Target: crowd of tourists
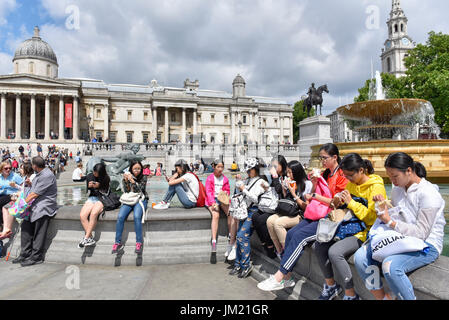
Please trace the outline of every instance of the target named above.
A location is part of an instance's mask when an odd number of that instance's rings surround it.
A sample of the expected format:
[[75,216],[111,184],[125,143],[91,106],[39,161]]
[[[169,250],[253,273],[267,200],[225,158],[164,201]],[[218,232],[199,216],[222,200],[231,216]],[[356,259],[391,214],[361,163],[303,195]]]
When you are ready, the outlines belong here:
[[[176,195],[185,210],[204,206],[211,214],[211,254],[216,254],[220,216],[226,216],[228,237],[225,259],[231,264],[229,275],[247,278],[254,268],[251,258],[251,238],[255,230],[267,256],[279,264],[278,271],[256,286],[263,291],[274,291],[296,286],[292,273],[307,246],[311,246],[324,278],[322,294],[316,299],[332,300],[344,292],[343,300],[359,300],[348,259],[353,255],[356,273],[376,299],[416,299],[413,288],[407,273],[434,262],[442,252],[445,222],[444,213],[445,203],[439,192],[438,186],[426,180],[427,174],[423,165],[401,152],[390,154],[384,162],[386,173],[393,185],[389,200],[382,178],[376,174],[370,161],[355,153],[349,154],[341,159],[338,148],[333,143],[320,147],[319,156],[324,172],[317,168],[306,171],[299,161],[288,161],[281,155],[274,157],[268,165],[260,158],[246,158],[242,174],[235,175],[235,187],[232,191],[230,180],[224,173],[225,165],[221,158],[211,163],[211,171],[203,184],[194,165],[180,159],[175,164],[173,174],[165,177],[169,188],[161,201],[153,206],[154,210],[168,210]],[[2,207],[3,227],[0,240],[11,236],[14,217],[21,221],[21,253],[13,262],[24,266],[42,263],[45,238],[49,220],[56,212],[56,179],[42,155],[20,163],[19,172],[14,172],[9,157],[0,164],[0,203]],[[96,164],[92,172],[84,176],[81,161],[72,180],[86,182],[88,197],[80,212],[80,221],[85,234],[78,244],[79,249],[95,245],[93,234],[100,215],[106,211],[119,209],[116,225],[116,234],[111,253],[116,255],[123,246],[122,235],[126,219],[133,212],[136,237],[135,253],[142,254],[143,246],[142,226],[149,201],[146,186],[150,175],[165,175],[160,163],[153,172],[139,161],[133,161],[122,177],[123,193],[120,197],[110,190],[111,180],[103,163]],[[379,274],[384,276],[390,291],[385,292]],[[379,276],[379,281],[370,282],[374,268]],[[23,202],[16,201],[22,196]]]

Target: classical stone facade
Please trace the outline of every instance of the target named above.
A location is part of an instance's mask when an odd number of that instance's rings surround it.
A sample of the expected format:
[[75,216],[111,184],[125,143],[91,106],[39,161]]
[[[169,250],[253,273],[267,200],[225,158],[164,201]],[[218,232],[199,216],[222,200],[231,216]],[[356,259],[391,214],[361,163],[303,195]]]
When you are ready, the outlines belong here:
[[[243,143],[293,143],[293,107],[284,101],[274,98],[247,96],[245,79],[239,75],[233,80],[233,93],[199,89],[199,80],[193,81],[186,79],[182,88],[160,86],[155,79],[146,85],[108,84],[101,80],[65,78],[58,78],[58,65],[56,56],[50,46],[40,38],[39,30],[36,26],[34,36],[20,45],[13,60],[13,74],[0,76],[1,109],[0,140],[14,139],[34,142],[73,141],[78,142],[91,140],[95,137],[120,143],[144,143],[156,140],[161,143],[176,142],[201,142],[226,144]],[[72,113],[73,123],[71,128],[65,128],[66,104],[72,105]]]
[[327,116],[331,120],[330,129],[330,133],[334,143],[351,142],[355,141],[355,134],[349,127],[343,116],[342,116],[335,110],[333,113]]

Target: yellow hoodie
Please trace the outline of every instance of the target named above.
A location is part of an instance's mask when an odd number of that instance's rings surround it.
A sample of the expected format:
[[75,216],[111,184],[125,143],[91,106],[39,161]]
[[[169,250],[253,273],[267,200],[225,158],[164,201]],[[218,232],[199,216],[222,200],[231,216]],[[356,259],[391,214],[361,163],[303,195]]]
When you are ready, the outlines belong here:
[[387,199],[386,191],[384,185],[383,179],[379,176],[375,174],[371,174],[373,175],[369,175],[369,180],[361,185],[357,185],[351,182],[347,183],[346,189],[353,195],[357,197],[365,198],[368,202],[368,208],[362,204],[353,200],[348,204],[348,209],[352,210],[359,219],[364,222],[367,227],[368,228],[354,236],[363,242],[366,242],[367,234],[377,218],[377,215],[375,209],[375,202],[373,201],[373,197],[380,194],[384,196],[385,199]]

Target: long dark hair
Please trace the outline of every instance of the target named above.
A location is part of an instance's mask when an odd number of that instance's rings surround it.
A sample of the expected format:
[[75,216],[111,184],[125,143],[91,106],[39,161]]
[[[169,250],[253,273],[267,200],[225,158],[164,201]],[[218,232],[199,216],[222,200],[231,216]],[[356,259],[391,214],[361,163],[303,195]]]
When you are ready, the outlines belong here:
[[389,155],[385,162],[384,166],[387,168],[391,168],[396,169],[404,173],[406,172],[409,167],[416,175],[421,178],[427,178],[427,172],[424,166],[419,162],[415,162],[411,156],[405,153],[401,152],[397,152]]
[[341,169],[346,171],[355,172],[360,170],[360,168],[364,168],[365,174],[372,174],[374,173],[374,169],[372,164],[371,161],[362,158],[359,154],[355,153],[351,153],[351,154],[346,155],[342,160],[340,164]]
[[143,174],[143,170],[144,168],[141,162],[137,160],[133,160],[130,165],[129,168],[129,172],[134,176],[133,172],[132,171],[133,166],[136,166],[134,165],[139,164],[141,168],[140,174],[136,177],[136,180],[140,182],[142,179],[144,175]]
[[302,194],[305,190],[305,183],[307,180],[307,176],[302,164],[298,161],[295,160],[290,162],[286,166],[291,169],[293,176],[293,177],[296,182],[298,187],[298,191]]
[[110,179],[109,175],[107,174],[106,167],[104,163],[97,163],[93,168],[93,172],[97,172],[99,176],[97,179],[100,184],[100,188],[99,189],[103,190],[107,190],[109,189]]
[[191,172],[191,168],[189,166],[186,162],[182,162],[181,164],[175,164],[175,168],[178,167],[180,167],[182,171],[181,175],[178,177],[181,177],[186,174],[186,173]]
[[271,162],[276,161],[280,164],[282,168],[282,172],[281,174],[284,178],[286,175],[287,165],[288,165],[286,160],[284,156],[282,155],[278,155],[274,157],[273,157],[271,161]]
[[[324,144],[319,150],[319,152],[324,151],[330,156],[337,156],[337,162],[339,166],[341,163],[341,159],[339,154],[339,150],[337,146],[336,145],[332,143],[327,143],[329,144]],[[323,177],[326,181],[331,173],[331,170],[327,168],[323,174]]]

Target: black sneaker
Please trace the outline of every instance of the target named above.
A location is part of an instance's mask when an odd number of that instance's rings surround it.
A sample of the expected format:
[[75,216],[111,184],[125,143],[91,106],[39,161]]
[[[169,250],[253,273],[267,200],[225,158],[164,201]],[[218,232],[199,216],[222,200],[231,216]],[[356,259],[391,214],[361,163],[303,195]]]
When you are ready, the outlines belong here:
[[88,240],[84,238],[79,242],[78,247],[78,248],[82,249],[80,248],[84,248],[85,244],[85,241]]
[[26,257],[20,256],[18,257],[13,260],[12,261],[13,264],[21,263],[25,261],[25,260],[29,258]]
[[252,271],[254,267],[253,267],[252,263],[251,263],[248,268],[243,269],[242,272],[237,276],[240,278],[245,278],[249,276],[249,275]]
[[43,262],[43,260],[34,260],[28,259],[24,261],[21,264],[22,267],[30,266],[40,264],[44,263]]
[[237,266],[238,267],[234,267],[229,273],[229,275],[235,275],[239,274],[238,275],[240,274],[242,270],[241,267]]
[[90,246],[94,246],[96,243],[96,241],[91,237],[87,239],[84,239],[84,245],[85,247]]

